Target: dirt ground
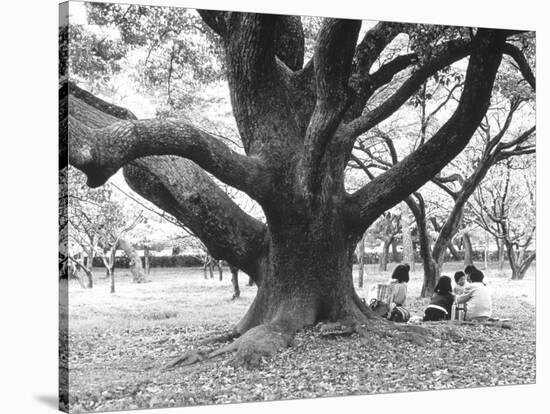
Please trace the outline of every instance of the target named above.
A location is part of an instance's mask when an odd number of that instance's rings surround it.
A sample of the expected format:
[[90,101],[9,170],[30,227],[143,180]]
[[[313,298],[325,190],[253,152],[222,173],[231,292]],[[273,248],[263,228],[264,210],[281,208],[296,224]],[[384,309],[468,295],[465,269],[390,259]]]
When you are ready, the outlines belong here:
[[[224,279],[203,279],[202,268],[152,269],[149,284],[134,285],[127,270],[117,269],[117,294],[109,294],[109,285],[102,269],[95,269],[95,288],[84,290],[73,280],[68,284],[69,304],[62,306],[62,312],[69,315],[69,349],[63,356],[69,359],[69,408],[74,412],[84,412],[315,397],[530,383],[535,382],[535,268],[534,264],[523,281],[510,281],[510,271],[500,272],[492,267],[483,271],[492,294],[494,316],[512,319],[513,330],[478,325],[455,327],[456,335],[450,339],[430,338],[425,346],[378,336],[363,339],[357,335],[332,338],[322,337],[314,326],[297,334],[294,346],[263,362],[259,368],[252,370],[233,367],[225,356],[191,366],[164,370],[166,363],[188,350],[196,348],[199,339],[229,331],[245,312],[254,297],[257,288],[245,285],[248,277],[241,275],[241,298],[231,302],[232,290],[229,270],[224,268]],[[413,315],[420,315],[429,300],[419,298],[422,270],[418,265],[410,277],[408,307]],[[388,281],[393,265],[385,272],[379,272],[376,265],[367,265],[365,286],[357,291],[365,298],[371,285]],[[442,272],[451,276],[462,265],[450,262]]]

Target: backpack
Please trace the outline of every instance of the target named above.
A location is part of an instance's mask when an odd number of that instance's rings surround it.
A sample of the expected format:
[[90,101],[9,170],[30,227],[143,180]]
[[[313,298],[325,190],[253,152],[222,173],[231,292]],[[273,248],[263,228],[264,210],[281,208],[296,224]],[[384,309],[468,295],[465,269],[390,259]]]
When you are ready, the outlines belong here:
[[389,318],[391,321],[404,323],[408,321],[410,318],[410,314],[408,310],[402,306],[398,306],[400,305],[394,307],[390,314]]

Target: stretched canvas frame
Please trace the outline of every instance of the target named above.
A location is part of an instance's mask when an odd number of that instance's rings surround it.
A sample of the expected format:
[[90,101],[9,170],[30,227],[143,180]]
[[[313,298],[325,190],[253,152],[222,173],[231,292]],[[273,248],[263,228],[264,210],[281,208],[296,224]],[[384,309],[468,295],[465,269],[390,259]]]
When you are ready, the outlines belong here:
[[[71,96],[75,105],[73,110],[81,112],[83,107],[78,107],[79,103],[76,100],[82,101],[89,105],[93,102],[96,109],[101,108],[105,111],[112,117],[118,115],[119,119],[131,119],[134,117],[121,105],[115,105],[107,100],[97,98],[87,94],[86,90],[74,82],[69,71],[68,78],[63,80],[70,82],[64,84],[60,89],[60,165],[67,165],[66,151],[70,151],[71,140],[69,138],[71,135],[71,127],[65,112],[68,108],[68,113],[71,114]],[[62,404],[62,408],[70,408],[71,404],[71,400],[70,361],[71,350],[70,343],[70,322],[71,318],[70,314],[67,310],[71,308],[68,300],[71,296],[67,290],[69,283],[61,283],[60,294],[60,393]],[[99,396],[95,408],[85,403],[79,404],[83,401],[80,397],[78,402],[75,406],[79,409],[106,410],[110,409],[163,407],[172,405],[161,398],[153,398],[155,393],[162,392],[153,386],[149,391],[149,397],[136,399],[127,407],[122,402],[120,406],[113,402],[116,396],[120,396],[124,397],[127,390],[117,393],[110,390],[104,390]],[[325,323],[325,325],[319,328],[322,337],[337,337],[344,336],[348,334],[357,335],[361,335],[360,328],[354,327],[355,331],[346,331],[350,326],[342,325],[333,326]],[[443,367],[435,366],[436,369],[432,370],[433,378],[438,381],[442,378],[445,379],[448,375],[453,376]],[[523,382],[522,376],[518,376],[518,382],[511,383],[529,383],[534,381],[534,371],[535,367],[533,358],[528,365],[524,367],[527,371],[532,372],[532,376],[528,376],[526,381]],[[530,79],[531,74],[522,69],[521,61],[516,61],[519,68],[525,78],[527,83],[534,87],[534,78]],[[423,339],[417,338],[414,333],[409,333],[412,343],[416,346],[426,346]],[[64,242],[68,246],[67,240],[68,236],[66,233],[60,232],[60,251],[62,252],[65,247]],[[268,396],[267,399],[292,398],[297,398],[293,395],[284,395],[281,394]],[[192,405],[197,404],[196,399],[191,398],[180,400],[180,405],[184,405],[188,404]],[[69,206],[63,197],[60,198],[61,204],[61,217],[65,211],[62,209]],[[86,170],[85,163],[81,162],[75,158],[72,163]],[[533,342],[529,342],[531,351],[534,356],[534,330],[530,333]],[[385,391],[410,391],[416,389],[412,386],[411,388],[391,389]],[[60,188],[62,195],[65,183],[69,181],[62,181],[66,178],[61,173],[60,178],[62,180]],[[239,186],[234,177],[227,177],[220,173],[225,179]],[[201,360],[205,358],[205,354],[194,354],[194,357]],[[341,394],[321,393],[318,396],[342,395]],[[205,162],[200,156],[194,160],[199,163]],[[338,94],[339,90],[336,84],[332,93]],[[351,388],[349,388],[350,393],[358,392]],[[136,393],[147,393],[142,390],[137,390]],[[70,51],[71,45],[69,41],[69,45],[68,56],[70,56]],[[61,16],[67,15],[62,9]],[[523,147],[513,147],[523,151]],[[244,143],[246,149],[248,152],[251,148],[246,148],[247,143]],[[251,168],[253,165],[245,165],[246,168]],[[391,223],[392,218],[388,217],[388,223]],[[238,401],[242,400],[233,400],[230,399],[226,402]],[[477,385],[489,385],[489,383],[483,383]],[[247,132],[240,131],[242,136]],[[328,318],[320,318],[323,322]],[[61,226],[63,231],[68,228]],[[132,260],[131,252],[129,254],[130,260]],[[438,389],[438,387],[428,388],[429,389]],[[71,164],[70,157],[67,163]],[[93,172],[94,167],[88,170]],[[315,323],[321,320],[314,319]],[[159,154],[146,154],[149,155],[161,155]],[[281,332],[284,337],[286,332]],[[221,259],[227,259],[224,257],[218,257]],[[245,397],[242,401],[248,401]],[[522,133],[528,131],[526,128]],[[327,79],[331,80],[331,75]],[[98,176],[103,175],[100,172]],[[214,167],[213,171],[217,171]],[[100,180],[104,180],[101,176]],[[88,181],[95,185],[92,181]],[[128,392],[134,392],[134,390]]]

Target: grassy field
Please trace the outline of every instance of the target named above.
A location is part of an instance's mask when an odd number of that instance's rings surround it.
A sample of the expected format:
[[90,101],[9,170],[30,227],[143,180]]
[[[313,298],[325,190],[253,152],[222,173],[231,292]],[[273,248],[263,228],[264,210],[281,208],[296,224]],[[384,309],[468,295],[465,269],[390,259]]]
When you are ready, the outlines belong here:
[[[502,273],[492,268],[484,270],[486,281],[492,293],[494,316],[513,319],[513,330],[479,326],[457,326],[457,337],[452,340],[431,339],[423,346],[375,336],[367,339],[356,336],[332,339],[323,338],[312,328],[299,332],[293,347],[281,352],[254,371],[232,367],[224,357],[188,367],[167,371],[161,370],[167,361],[196,346],[197,341],[212,334],[228,331],[245,312],[255,295],[256,287],[246,286],[247,276],[241,276],[241,298],[231,302],[232,290],[229,271],[225,268],[223,281],[203,278],[202,268],[152,269],[149,284],[134,285],[127,270],[117,270],[117,294],[109,294],[109,286],[101,268],[95,271],[95,287],[84,291],[76,282],[69,282],[69,303],[62,310],[69,313],[70,408],[75,412],[81,412],[312,397],[451,388],[489,385],[533,383],[535,378],[535,266],[531,267],[524,281],[511,281],[509,271]],[[408,307],[413,315],[420,315],[428,300],[419,298],[422,270],[418,264],[416,271],[410,275]],[[357,291],[366,298],[369,286],[389,280],[393,264],[384,272],[379,272],[376,265],[367,266],[365,287]],[[442,272],[451,276],[462,264],[449,263]]]

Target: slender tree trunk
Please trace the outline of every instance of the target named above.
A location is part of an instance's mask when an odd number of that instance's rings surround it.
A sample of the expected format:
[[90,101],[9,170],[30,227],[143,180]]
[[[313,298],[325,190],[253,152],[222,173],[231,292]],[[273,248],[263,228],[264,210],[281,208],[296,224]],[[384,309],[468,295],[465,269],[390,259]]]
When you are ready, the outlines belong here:
[[233,266],[230,263],[229,268],[232,275],[232,276],[231,280],[233,288],[233,293],[232,300],[238,299],[240,297],[240,293],[238,277],[238,273],[239,269],[237,267]]
[[209,264],[209,256],[206,256],[203,266],[203,269],[204,279],[208,279],[207,272],[207,268]]
[[422,261],[424,274],[423,278],[423,282],[421,290],[421,297],[430,297],[433,293],[436,284],[439,277],[437,266],[432,256],[430,237],[427,230],[427,224],[425,210],[423,203],[415,207],[409,199],[407,203],[414,215],[418,230],[418,236],[420,248],[420,254]]
[[485,240],[484,259],[484,269],[487,269],[488,267],[489,242],[488,233],[485,233]]
[[150,250],[148,246],[145,246],[144,249],[144,262],[145,272],[148,276],[150,273]]
[[219,281],[222,281],[223,279],[223,272],[221,264],[221,260],[216,260],[216,264],[218,268],[219,276]]
[[356,250],[357,257],[358,261],[358,287],[362,289],[364,282],[364,277],[365,247],[366,231],[361,238],[361,239]]
[[408,211],[404,211],[402,215],[403,247],[403,262],[409,264],[411,271],[415,272],[414,248],[413,239],[412,241],[411,222],[410,217]]
[[498,267],[501,272],[504,268],[505,256],[505,250],[503,245],[501,244],[498,248]]
[[473,265],[473,250],[471,242],[471,239],[468,232],[464,232],[462,236],[464,247],[464,266]]
[[93,249],[89,249],[86,253],[87,253],[87,255],[85,267],[85,274],[87,278],[87,287],[89,288],[93,288],[94,283],[93,278],[93,263],[94,253]]
[[392,238],[386,238],[383,242],[382,247],[382,251],[380,256],[379,265],[379,270],[382,271],[386,271],[388,262],[389,250]]
[[399,254],[397,250],[397,241],[395,237],[393,237],[391,242],[392,254],[392,261],[395,262],[399,262]]
[[143,283],[147,281],[143,270],[141,258],[137,252],[133,247],[130,242],[123,238],[119,238],[119,246],[125,253],[129,257],[130,261],[130,270],[132,274],[134,283]]

